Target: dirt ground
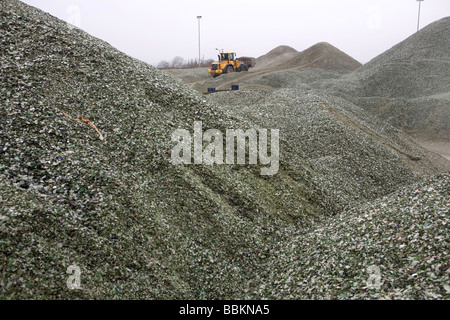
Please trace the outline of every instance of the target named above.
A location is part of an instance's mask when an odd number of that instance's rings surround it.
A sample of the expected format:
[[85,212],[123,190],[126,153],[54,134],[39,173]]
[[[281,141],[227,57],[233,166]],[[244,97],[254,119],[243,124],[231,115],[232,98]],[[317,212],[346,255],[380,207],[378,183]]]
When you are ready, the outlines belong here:
[[413,139],[413,140],[424,148],[441,155],[442,156],[449,160],[450,160],[450,140],[440,139],[428,139],[421,137],[412,135]]

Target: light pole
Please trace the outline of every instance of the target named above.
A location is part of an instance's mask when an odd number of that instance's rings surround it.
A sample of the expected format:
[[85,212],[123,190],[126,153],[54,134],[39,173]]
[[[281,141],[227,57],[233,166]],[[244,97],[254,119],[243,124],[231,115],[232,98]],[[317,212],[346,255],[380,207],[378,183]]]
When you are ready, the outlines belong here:
[[419,31],[420,21],[421,4],[421,2],[425,0],[417,0],[419,3],[418,19],[417,27],[417,31]]
[[199,58],[198,63],[200,68],[201,62],[201,54],[200,37],[200,21],[202,18],[202,16],[197,16],[198,22],[198,34],[199,50]]

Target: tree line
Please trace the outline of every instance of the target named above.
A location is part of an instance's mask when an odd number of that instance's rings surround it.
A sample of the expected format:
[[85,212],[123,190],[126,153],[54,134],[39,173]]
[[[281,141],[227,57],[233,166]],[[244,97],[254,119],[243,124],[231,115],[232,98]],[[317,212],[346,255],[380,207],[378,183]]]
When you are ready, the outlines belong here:
[[[179,69],[194,68],[199,67],[198,59],[190,59],[186,60],[179,56],[174,57],[170,62],[165,60],[160,61],[157,65],[156,67],[159,69]],[[208,59],[206,60],[201,60],[200,65],[200,67],[208,67],[215,61],[212,59]]]

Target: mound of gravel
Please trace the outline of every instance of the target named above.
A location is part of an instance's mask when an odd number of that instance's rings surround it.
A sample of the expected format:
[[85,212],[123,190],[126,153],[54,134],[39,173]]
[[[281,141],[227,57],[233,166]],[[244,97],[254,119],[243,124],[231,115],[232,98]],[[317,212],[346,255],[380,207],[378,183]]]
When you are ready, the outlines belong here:
[[450,252],[449,241],[450,219],[450,174],[438,175],[423,182],[401,189],[390,195],[345,212],[336,219],[326,219],[306,233],[292,232],[290,244],[283,243],[277,250],[278,254],[268,265],[266,278],[273,281],[258,288],[262,295],[278,299],[450,299]]
[[[319,186],[310,181],[293,181],[286,173],[270,177],[261,176],[259,166],[174,166],[169,162],[172,148],[171,133],[178,128],[192,130],[195,119],[203,122],[204,129],[253,128],[254,124],[222,115],[215,106],[206,104],[203,96],[149,65],[126,56],[107,44],[47,14],[14,0],[5,0],[1,7],[1,74],[0,101],[2,105],[0,121],[0,274],[0,298],[142,298],[151,299],[174,298],[230,298],[246,296],[246,288],[263,266],[273,244],[281,241],[280,227],[289,224],[305,225],[332,209],[324,206]],[[81,290],[69,290],[67,268],[77,264],[81,270]]]
[[278,89],[273,91],[259,91],[253,90],[236,92],[222,92],[207,96],[227,115],[245,118],[261,127],[278,128],[283,131],[283,138],[288,144],[283,150],[285,161],[297,172],[298,157],[290,152],[302,152],[300,156],[312,169],[315,174],[309,178],[324,187],[323,191],[340,210],[359,201],[366,201],[393,191],[400,185],[414,181],[414,175],[430,174],[450,169],[450,164],[444,159],[425,150],[412,142],[410,138],[388,124],[380,121],[344,99],[315,90],[305,84],[304,87]]
[[[317,174],[299,150],[293,150],[285,140],[281,142],[281,155],[286,149],[296,162],[292,169],[282,157],[279,174],[264,178],[256,166],[174,166],[170,164],[171,134],[177,128],[191,129],[195,120],[202,120],[204,129],[254,128],[255,124],[245,119],[224,115],[217,105],[207,104],[204,97],[153,67],[124,55],[105,43],[49,15],[14,0],[2,1],[1,14],[1,66],[2,82],[0,100],[3,105],[0,130],[0,187],[1,191],[0,260],[1,272],[0,293],[2,298],[227,298],[252,297],[247,290],[271,253],[271,248],[285,237],[280,231],[287,225],[307,226],[323,215],[337,212],[338,208],[345,205],[344,199],[336,204],[322,179],[312,179]],[[81,268],[82,290],[70,290],[66,285],[68,267],[75,264]],[[398,181],[409,181],[414,175],[402,172]]]
[[320,42],[301,52],[298,52],[293,48],[286,46],[281,46],[274,49],[265,55],[257,59],[256,69],[280,69],[303,68],[326,70],[352,71],[362,66],[359,62],[330,44],[325,42]]
[[450,16],[432,23],[371,61],[345,78],[352,81],[357,81],[361,84],[357,92],[359,96],[368,97],[376,96],[394,98],[415,98],[437,94],[450,91],[450,36]]
[[319,87],[346,97],[367,110],[399,127],[408,131],[422,133],[423,137],[438,136],[448,139],[450,138],[450,38],[450,16],[437,21],[429,25],[371,61],[362,67],[338,80],[328,80],[321,83]]
[[324,42],[320,42],[298,54],[298,55],[286,64],[290,66],[302,68],[309,68],[325,70],[333,70],[352,71],[362,66],[359,62],[340,50],[328,43]]
[[275,48],[270,51],[264,55],[256,59],[256,63],[255,70],[259,70],[263,69],[272,68],[279,66],[281,66],[293,58],[298,54],[298,51],[289,46],[283,45]]
[[[282,89],[278,91],[226,93],[207,98],[164,73],[144,63],[126,56],[109,45],[49,15],[15,0],[3,0],[0,13],[2,51],[0,57],[1,88],[0,149],[0,298],[57,299],[218,299],[265,298],[273,295],[259,290],[272,277],[267,270],[280,254],[279,249],[292,242],[291,234],[310,229],[326,216],[336,216],[342,210],[396,190],[399,186],[416,181],[424,166],[433,172],[441,168],[427,153],[402,139],[393,128],[381,125],[344,100],[298,89]],[[276,176],[261,176],[259,166],[238,165],[216,166],[175,166],[170,163],[172,132],[178,128],[192,130],[194,120],[203,121],[203,129],[214,128],[224,132],[228,128],[279,128],[281,132],[280,151],[280,170]],[[80,268],[81,289],[72,290],[67,287],[68,269],[75,265]],[[246,101],[248,108],[237,108],[238,101]],[[415,201],[404,202],[405,209]],[[218,104],[211,99],[225,99]]]
[[366,69],[372,68],[387,63],[394,61],[411,60],[433,60],[448,59],[450,55],[450,17],[445,17],[430,24],[384,53],[376,57],[357,72],[362,72]]

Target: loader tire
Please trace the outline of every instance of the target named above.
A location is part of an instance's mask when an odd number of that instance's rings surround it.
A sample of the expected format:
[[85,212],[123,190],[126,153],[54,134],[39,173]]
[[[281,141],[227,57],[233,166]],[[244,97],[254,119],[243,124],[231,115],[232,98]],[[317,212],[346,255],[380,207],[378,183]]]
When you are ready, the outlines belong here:
[[232,66],[229,66],[226,68],[226,72],[227,74],[230,73],[234,72],[234,70]]

